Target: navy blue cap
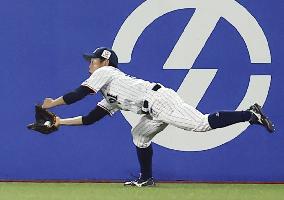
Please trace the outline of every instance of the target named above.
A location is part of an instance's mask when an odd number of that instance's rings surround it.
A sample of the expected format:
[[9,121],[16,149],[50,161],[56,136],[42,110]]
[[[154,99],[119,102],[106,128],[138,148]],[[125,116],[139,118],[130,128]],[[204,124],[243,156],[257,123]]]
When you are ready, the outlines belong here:
[[113,50],[106,47],[102,47],[98,48],[90,54],[83,54],[84,59],[88,61],[89,61],[93,58],[95,58],[108,59],[110,63],[111,66],[116,67],[118,66],[118,58],[116,54]]

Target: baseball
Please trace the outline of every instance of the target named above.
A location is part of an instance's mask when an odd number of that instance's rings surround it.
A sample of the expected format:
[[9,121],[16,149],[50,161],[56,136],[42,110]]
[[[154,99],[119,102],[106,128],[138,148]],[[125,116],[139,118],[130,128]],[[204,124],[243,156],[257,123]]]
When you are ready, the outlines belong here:
[[46,121],[44,124],[44,125],[49,126],[51,126],[51,122],[50,121]]

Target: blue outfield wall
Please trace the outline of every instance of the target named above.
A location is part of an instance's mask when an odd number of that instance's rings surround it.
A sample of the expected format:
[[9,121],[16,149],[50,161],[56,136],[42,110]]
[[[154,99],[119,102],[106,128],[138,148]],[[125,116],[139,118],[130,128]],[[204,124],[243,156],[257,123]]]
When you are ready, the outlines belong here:
[[[247,124],[215,132],[201,133],[183,132],[177,129],[170,128],[159,134],[155,140],[153,165],[155,178],[161,180],[222,181],[261,181],[284,182],[283,93],[283,15],[284,1],[247,1],[241,0],[237,2],[231,0],[201,1],[138,0],[108,1],[86,0],[81,1],[53,0],[2,0],[0,8],[0,54],[1,111],[0,152],[0,180],[81,180],[85,179],[108,180],[128,179],[139,172],[135,149],[131,137],[131,127],[134,122],[128,122],[120,111],[112,117],[107,117],[94,125],[83,127],[61,127],[59,131],[50,135],[43,135],[27,130],[26,125],[34,120],[34,104],[42,102],[45,97],[55,98],[78,87],[88,76],[88,64],[82,59],[82,53],[89,52],[100,46],[114,47],[119,56],[121,70],[134,76],[162,84],[179,91],[183,98],[204,113],[214,112],[220,110],[232,110],[244,108],[250,103],[257,101],[264,105],[264,110],[276,124],[276,134],[269,134],[262,127],[254,126],[246,128]],[[71,117],[88,113],[102,97],[98,94],[87,98],[75,104],[51,109],[61,117]]]

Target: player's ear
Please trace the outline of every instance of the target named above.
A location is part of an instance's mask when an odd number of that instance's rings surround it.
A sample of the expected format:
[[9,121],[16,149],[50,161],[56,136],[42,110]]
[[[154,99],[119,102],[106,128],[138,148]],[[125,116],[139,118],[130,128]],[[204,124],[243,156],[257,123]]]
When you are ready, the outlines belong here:
[[107,58],[105,61],[105,66],[109,66],[110,64],[110,62]]

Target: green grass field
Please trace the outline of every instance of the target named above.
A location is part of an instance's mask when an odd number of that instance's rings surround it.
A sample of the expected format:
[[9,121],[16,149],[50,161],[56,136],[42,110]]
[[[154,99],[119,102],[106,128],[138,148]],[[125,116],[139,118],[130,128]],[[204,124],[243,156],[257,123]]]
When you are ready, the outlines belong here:
[[15,183],[9,182],[7,183],[0,183],[0,200],[94,200],[98,199],[103,200],[138,200],[142,199],[153,200],[166,200],[171,199],[184,200],[188,199],[193,200],[250,200],[280,200],[284,199],[284,184],[201,184],[161,183],[153,188],[145,188],[125,187],[120,183]]

